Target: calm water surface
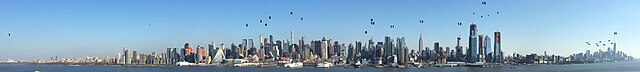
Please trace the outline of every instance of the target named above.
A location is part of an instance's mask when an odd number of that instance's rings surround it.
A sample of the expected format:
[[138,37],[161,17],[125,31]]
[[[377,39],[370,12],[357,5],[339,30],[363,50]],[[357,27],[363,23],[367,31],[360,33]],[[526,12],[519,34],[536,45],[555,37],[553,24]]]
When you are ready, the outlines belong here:
[[254,67],[162,67],[158,66],[146,67],[134,67],[112,66],[72,66],[50,65],[40,65],[18,64],[0,64],[0,72],[32,72],[36,70],[43,72],[258,72],[256,71],[263,72],[421,72],[425,71],[434,72],[640,72],[640,61],[630,61],[626,62],[615,62],[607,63],[585,64],[557,65],[541,65],[519,66],[508,66],[487,68],[465,67],[445,67],[415,68],[376,68],[368,67],[352,69],[352,68],[335,67],[331,68],[316,68],[310,67],[298,68],[292,69],[294,68],[270,67],[266,68]]

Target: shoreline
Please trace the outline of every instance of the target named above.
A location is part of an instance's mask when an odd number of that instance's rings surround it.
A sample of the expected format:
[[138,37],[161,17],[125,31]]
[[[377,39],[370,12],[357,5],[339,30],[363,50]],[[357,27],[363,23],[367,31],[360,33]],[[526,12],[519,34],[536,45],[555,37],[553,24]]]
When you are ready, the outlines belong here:
[[[234,64],[229,64],[209,65],[204,65],[184,66],[169,65],[163,64],[134,64],[126,65],[120,64],[100,63],[0,63],[1,64],[13,64],[34,65],[42,65],[63,66],[109,66],[130,67],[236,67],[232,65]],[[569,65],[584,64],[588,64],[609,63],[616,63],[614,62],[596,62],[592,63],[567,63],[547,64],[486,64],[491,66],[489,67],[476,67],[479,68],[490,68],[494,67],[515,66],[524,66],[545,65]],[[274,64],[266,64],[266,66],[261,66],[263,65],[257,66],[243,66],[237,68],[248,67],[269,68],[274,68],[272,67],[281,68],[287,68],[282,66],[284,64],[276,63]],[[383,67],[379,67],[376,65],[363,65],[363,67],[380,68],[399,68],[388,65],[383,65]],[[331,68],[337,67],[341,67],[347,69],[359,69],[353,67],[349,65],[337,65],[339,66],[334,66]],[[408,67],[402,67],[405,68],[421,68],[416,66],[410,65],[404,65]],[[315,66],[309,64],[312,64],[310,63],[305,63],[304,66],[307,67],[311,67],[315,68]],[[456,66],[451,68],[460,67],[474,67],[476,66],[472,66],[460,65],[461,66]],[[428,66],[426,67],[421,67],[424,68],[432,68],[430,67],[437,68],[442,68],[444,67]],[[616,61],[619,62],[634,62],[632,61]]]

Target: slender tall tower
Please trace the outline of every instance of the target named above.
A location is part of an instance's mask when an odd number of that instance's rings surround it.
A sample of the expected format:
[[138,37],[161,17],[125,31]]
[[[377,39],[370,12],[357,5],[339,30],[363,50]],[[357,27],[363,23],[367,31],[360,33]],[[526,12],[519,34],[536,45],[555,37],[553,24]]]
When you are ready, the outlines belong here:
[[486,49],[484,48],[486,48],[485,44],[486,46],[485,36],[481,34],[480,36],[479,34],[479,41],[478,41],[480,46],[477,48],[479,48],[478,51],[478,55],[479,59],[478,57],[479,61],[477,62],[486,62]]
[[265,48],[263,46],[263,42],[262,38],[263,38],[262,34],[260,34],[258,39],[260,43],[259,46],[260,44],[260,49]]
[[463,50],[462,52],[463,48],[460,44],[461,40],[461,39],[458,35],[457,40],[457,44],[455,48],[456,48],[454,60],[459,61],[463,61],[464,59],[463,52],[462,54]]
[[265,53],[269,54],[268,53],[269,51],[270,53],[273,48],[271,47],[271,43],[273,42],[269,42],[269,38],[264,38],[263,42],[264,40],[263,44],[264,43],[263,47],[264,46]]
[[[618,43],[613,43],[613,54],[617,54],[616,44]],[[619,55],[614,55],[617,57]]]
[[355,52],[354,53],[355,55],[354,56],[355,60],[361,60],[362,54],[361,50],[363,49],[361,49],[362,47],[363,46],[361,41],[356,41],[354,50]]
[[[494,55],[493,59],[494,57],[494,62],[497,63],[503,63],[503,58],[504,58],[502,53],[501,46],[501,37],[500,32],[494,32],[494,39],[495,37],[494,42],[494,54],[492,55]],[[614,43],[614,47],[615,49],[615,45]]]
[[293,44],[294,36],[294,32],[292,30],[290,33],[290,38],[289,42],[291,42],[290,45],[291,46],[293,46],[294,42]]
[[422,55],[423,55],[421,51],[424,50],[421,48],[425,48],[423,46],[423,41],[422,34],[421,32],[419,39],[419,40],[418,44],[419,42],[418,46],[419,44],[418,52],[421,52],[417,54]]
[[290,50],[289,48],[290,55],[289,55],[292,60],[296,60],[294,59],[297,58],[297,54],[296,56],[297,51],[295,50],[297,50],[295,46],[294,45],[295,41],[294,43],[294,32],[292,31],[291,30],[289,43],[290,45],[289,46]]
[[435,58],[436,56],[435,60],[436,62],[441,64],[443,63],[440,63],[440,59],[444,58],[443,57],[441,50],[442,50],[440,46],[439,47],[439,42],[436,41],[434,44],[434,48],[433,51],[435,51],[435,56],[436,54]]
[[301,37],[298,44],[300,45],[298,45],[299,47],[297,48],[301,48],[299,50],[300,53],[299,54],[303,57],[301,57],[303,60],[307,58],[308,57],[306,52],[307,50],[307,49],[304,42],[304,38],[302,35]]
[[473,63],[474,62],[478,62],[477,51],[478,50],[477,43],[478,42],[477,39],[477,25],[474,23],[473,22],[470,26],[469,41],[469,47],[467,51],[467,55],[466,56],[467,62]]
[[483,44],[486,44],[482,46],[484,47],[483,48],[485,52],[484,53],[485,58],[485,62],[488,62],[493,63],[493,57],[491,53],[492,53],[491,43],[491,39],[489,35],[485,35]]
[[[268,43],[269,48],[272,48],[273,44],[275,43],[272,35],[269,35],[269,43],[268,41],[269,45]],[[270,51],[269,50],[269,52],[270,52]]]

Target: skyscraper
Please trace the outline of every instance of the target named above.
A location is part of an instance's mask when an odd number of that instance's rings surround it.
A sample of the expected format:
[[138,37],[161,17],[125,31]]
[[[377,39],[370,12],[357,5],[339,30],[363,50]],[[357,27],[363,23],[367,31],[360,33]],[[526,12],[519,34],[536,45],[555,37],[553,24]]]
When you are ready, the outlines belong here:
[[388,60],[387,57],[391,56],[395,53],[392,52],[394,51],[393,47],[394,49],[393,45],[393,41],[391,37],[387,36],[385,36],[384,48],[384,54],[383,61],[386,65],[388,62],[392,62]]
[[477,51],[478,50],[477,43],[478,45],[477,36],[477,25],[474,23],[473,22],[470,26],[469,45],[469,49],[468,47],[466,58],[467,58],[467,62],[471,63],[476,62],[478,62]]
[[[494,42],[494,54],[492,55],[494,55],[493,59],[494,57],[494,62],[497,63],[503,63],[503,58],[504,58],[502,53],[501,46],[501,37],[500,32],[494,32],[494,39],[495,37]],[[615,44],[614,47],[615,49]]]
[[362,42],[358,41],[356,41],[355,46],[355,57],[354,55],[355,60],[360,60],[361,59],[362,51],[361,53],[362,49],[361,49],[363,45],[362,46]]
[[264,38],[263,42],[264,41],[263,43],[265,44],[263,45],[264,47],[263,46],[265,54],[269,54],[267,53],[271,52],[272,46],[271,48],[271,43],[269,42],[269,38]]
[[260,48],[261,49],[265,47],[262,45],[264,45],[263,42],[262,37],[263,39],[262,34],[260,34],[258,39],[260,43],[259,42]]
[[179,56],[178,57],[178,61],[186,61],[186,57],[185,59],[186,53],[185,54],[186,50],[185,48],[181,48],[179,52],[180,52]]
[[481,34],[480,36],[479,34],[479,45],[480,45],[478,50],[479,50],[478,52],[479,62],[485,62],[486,64],[486,53],[487,55],[486,51],[487,53],[486,49],[486,45],[485,36]]
[[382,42],[378,42],[376,46],[376,50],[377,50],[375,55],[376,57],[375,58],[375,62],[373,63],[378,64],[382,64],[383,63],[382,59],[384,58],[384,50],[383,46],[384,48],[384,43]]
[[440,46],[439,47],[439,42],[435,42],[434,45],[434,50],[432,51],[435,51],[435,57],[436,57],[434,61],[436,61],[436,63],[439,63],[441,61],[439,60],[445,58],[442,56],[444,56],[442,51],[440,50],[442,50]]
[[122,61],[123,57],[121,53],[117,53],[115,62],[117,63],[115,64],[124,64],[123,59]]
[[248,39],[248,47],[251,48],[255,47],[254,44],[254,43],[253,39]]
[[204,49],[203,51],[202,48],[199,44],[196,48],[195,55],[194,53],[195,57],[194,55],[195,63],[201,63],[202,59],[203,60],[202,56],[206,54],[203,54]]
[[297,44],[293,44],[292,43],[291,48],[290,52],[291,50],[290,55],[291,59],[295,61],[300,58],[299,51],[297,51],[301,48],[296,48],[300,46]]
[[195,63],[195,56],[192,54],[194,53],[193,50],[188,43],[185,43],[184,48],[185,49],[184,52],[184,60],[188,62]]
[[[373,39],[373,37],[369,39],[369,40],[368,46],[365,50],[368,52],[376,49],[373,47],[375,47]],[[369,57],[369,56],[370,55],[366,56]]]
[[445,59],[451,58],[449,57],[451,56],[450,52],[451,54],[450,47],[445,47],[443,55],[444,53],[445,57],[444,55]]
[[[272,48],[272,46],[274,42],[273,36],[271,35],[269,35],[269,43],[268,41],[269,45],[268,43],[269,48]],[[269,50],[269,52],[270,52],[270,51]]]
[[409,55],[409,51],[408,47],[404,47],[403,49],[404,53],[404,62],[403,60],[404,64],[404,65],[408,65],[410,57],[409,58],[410,53]]
[[335,41],[333,44],[333,51],[335,54],[335,56],[342,56],[341,53],[342,55],[342,51],[340,50],[344,50],[344,47],[341,47],[341,46],[338,41]]
[[463,51],[462,52],[463,48],[460,44],[460,41],[461,39],[458,35],[457,40],[457,44],[455,48],[456,49],[455,54],[455,60],[458,61],[463,61],[464,60]]
[[290,33],[290,37],[289,42],[291,43],[291,47],[294,43],[294,32],[292,30]]
[[331,39],[326,40],[327,44],[326,43],[327,49],[326,48],[327,51],[327,59],[331,58],[334,54],[335,55],[333,44],[331,41],[333,40]]
[[348,48],[346,44],[345,43],[341,43],[343,44],[340,44],[340,53],[338,53],[342,56],[347,56],[347,55],[348,51],[347,53],[348,49]]
[[312,40],[310,44],[311,47],[314,47],[310,50],[313,52],[312,57],[314,55],[318,55],[318,57],[322,58],[322,41],[320,40]]
[[131,57],[132,61],[131,59],[131,64],[138,64],[139,57],[137,53],[137,51],[132,51],[132,59]]
[[290,47],[291,43],[290,40],[286,40],[288,41],[284,41],[281,45],[281,49],[282,48],[280,52],[282,53],[280,55],[283,57],[289,57],[290,59],[289,55],[290,57],[291,49],[291,45]]
[[354,64],[355,58],[355,51],[356,51],[352,44],[349,44],[348,47],[348,51],[347,62],[350,64]]
[[123,55],[124,63],[127,64],[131,64],[131,62],[129,56],[130,56],[129,53],[129,49],[128,48],[124,48],[123,50],[124,56]]
[[299,41],[298,46],[299,49],[298,50],[299,53],[297,54],[299,54],[303,57],[301,57],[303,60],[307,58],[309,56],[306,56],[306,52],[307,48],[305,48],[304,37],[302,36]]
[[[616,46],[617,43],[613,43],[613,54],[618,54]],[[615,56],[614,60],[618,59],[618,56],[620,55],[615,55]]]
[[397,45],[395,49],[396,49],[396,55],[401,55],[400,50],[405,47],[406,47],[405,37],[398,37],[397,40]]
[[166,55],[165,54],[166,58],[166,64],[170,65],[174,65],[177,61],[176,54],[177,56],[176,49],[177,48],[167,48]]
[[493,63],[493,59],[492,55],[489,54],[492,53],[491,46],[491,40],[490,36],[486,35],[485,34],[485,38],[484,41],[486,41],[482,43],[486,44],[482,47],[485,47],[482,49],[485,49],[485,53],[484,51],[485,55],[485,59],[488,63],[489,62]]
[[284,45],[282,41],[280,40],[276,40],[274,46],[277,46],[273,48],[275,48],[275,50],[279,51],[273,55],[279,56],[284,55],[283,52],[284,48],[283,50],[283,45]]
[[327,40],[323,37],[323,38],[321,42],[321,46],[320,44],[321,48],[320,51],[320,55],[323,60],[327,60],[328,58],[328,44]]
[[[423,55],[421,51],[424,50],[421,48],[424,48],[423,43],[423,41],[422,34],[420,34],[419,40],[418,44],[419,42],[418,46],[419,44],[418,48],[418,52],[421,52],[417,54],[422,55]],[[420,57],[422,56],[417,56]],[[420,60],[420,59],[419,58],[419,60]]]
[[290,49],[289,50],[290,57],[293,61],[294,60],[297,58],[297,52],[298,52],[296,48],[295,44],[294,40],[295,42],[294,37],[294,33],[292,30],[290,33],[290,37],[289,41],[290,45],[288,45]]
[[398,51],[398,55],[397,53],[398,59],[398,64],[404,65],[405,63],[405,59],[406,55],[405,57],[405,52],[404,48],[399,48]]
[[242,39],[242,43],[240,44],[244,45],[240,48],[246,48],[248,43],[248,39]]
[[215,46],[215,42],[210,42],[212,43],[208,44],[208,56],[210,57],[214,57],[217,51],[216,52]]
[[264,38],[263,43],[263,47],[266,55],[269,51],[270,53],[272,48],[270,45],[269,39],[268,38]]
[[239,59],[239,51],[238,53],[239,48],[233,43],[231,43],[231,51],[229,55],[230,56],[226,56],[232,59]]

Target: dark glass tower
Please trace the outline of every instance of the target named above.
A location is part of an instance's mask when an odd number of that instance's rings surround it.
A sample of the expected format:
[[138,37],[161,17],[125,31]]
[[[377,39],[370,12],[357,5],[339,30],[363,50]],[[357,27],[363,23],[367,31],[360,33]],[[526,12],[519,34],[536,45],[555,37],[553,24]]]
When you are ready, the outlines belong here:
[[497,63],[503,63],[503,55],[501,49],[501,37],[500,32],[494,32],[494,54],[492,55],[494,55],[493,59],[494,57],[494,62]]
[[478,55],[477,50],[478,50],[477,43],[478,42],[477,39],[477,25],[475,24],[471,24],[470,27],[469,43],[469,47],[467,51],[467,55],[466,56],[467,62],[474,63],[472,62],[477,62],[478,60],[477,53]]

